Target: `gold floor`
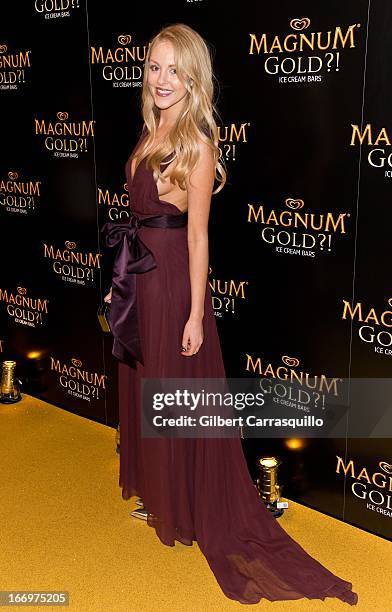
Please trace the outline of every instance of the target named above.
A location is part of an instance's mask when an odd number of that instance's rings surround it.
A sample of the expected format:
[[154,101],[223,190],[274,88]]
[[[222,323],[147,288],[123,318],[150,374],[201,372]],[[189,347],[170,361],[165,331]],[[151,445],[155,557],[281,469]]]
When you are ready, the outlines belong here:
[[[67,590],[70,594],[70,606],[64,609],[80,612],[100,611],[105,612],[195,611],[200,612],[254,609],[277,612],[326,612],[354,610],[358,612],[386,612],[392,609],[391,580],[392,550],[389,542],[290,501],[289,508],[280,520],[282,525],[305,549],[333,572],[352,583],[360,602],[353,608],[336,599],[271,602],[263,600],[258,604],[245,606],[224,596],[196,542],[191,548],[178,543],[172,548],[160,543],[154,531],[143,521],[129,517],[136,498],[127,501],[122,500],[118,480],[119,457],[115,452],[115,430],[80,417],[24,394],[22,401],[12,405],[0,404],[1,494],[0,513],[1,546],[0,565],[0,590]],[[26,609],[48,609],[41,606]]]

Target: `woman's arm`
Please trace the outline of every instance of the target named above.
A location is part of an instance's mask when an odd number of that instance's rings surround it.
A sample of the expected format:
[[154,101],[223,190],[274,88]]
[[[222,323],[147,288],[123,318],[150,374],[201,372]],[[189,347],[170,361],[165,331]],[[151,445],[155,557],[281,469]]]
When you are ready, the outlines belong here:
[[181,351],[181,355],[190,356],[198,351],[203,341],[203,325],[205,294],[208,274],[209,256],[208,233],[208,224],[212,192],[214,183],[215,167],[213,153],[206,143],[199,141],[200,157],[195,168],[186,181],[188,200],[188,231],[189,269],[191,288],[191,309],[189,317],[184,329],[182,345],[186,350]]

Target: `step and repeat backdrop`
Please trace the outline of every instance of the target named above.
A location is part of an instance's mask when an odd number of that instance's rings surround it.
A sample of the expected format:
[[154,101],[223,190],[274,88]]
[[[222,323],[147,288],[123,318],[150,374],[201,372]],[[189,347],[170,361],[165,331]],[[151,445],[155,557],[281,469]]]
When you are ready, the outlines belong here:
[[[24,0],[16,5],[3,5],[0,32],[1,159],[0,172],[1,261],[0,298],[0,353],[2,360],[15,358],[24,391],[87,418],[117,427],[117,361],[111,356],[112,338],[100,330],[96,310],[110,287],[111,264],[100,240],[100,229],[105,222],[128,219],[130,207],[124,166],[137,140],[142,124],[140,101],[143,68],[149,39],[165,25],[181,21],[196,29],[210,45],[215,69],[221,153],[229,173],[224,191],[212,197],[210,224],[210,287],[228,376],[266,379],[279,397],[279,384],[296,378],[314,401],[325,401],[321,380],[390,379],[392,363],[391,227],[392,135],[392,3],[388,0],[331,0],[324,2],[285,0],[264,5],[250,0],[228,3],[184,0],[147,4],[113,0],[108,4],[82,0]],[[327,438],[255,438],[244,428],[244,449],[253,477],[257,474],[255,462],[258,456],[272,453],[282,460],[278,473],[283,495],[388,539],[392,535],[392,457],[388,427],[373,436],[359,437],[356,432],[356,407],[354,398],[346,417],[344,436]],[[370,394],[367,405],[369,412],[377,408]]]

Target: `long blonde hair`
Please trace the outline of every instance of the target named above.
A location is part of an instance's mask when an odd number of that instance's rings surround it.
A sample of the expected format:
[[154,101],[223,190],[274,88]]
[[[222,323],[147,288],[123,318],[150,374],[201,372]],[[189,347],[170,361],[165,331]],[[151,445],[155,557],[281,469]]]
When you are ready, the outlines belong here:
[[[218,130],[214,115],[220,117],[214,103],[214,76],[209,48],[204,39],[194,30],[185,24],[177,23],[165,27],[151,39],[148,47],[144,69],[141,105],[143,118],[148,134],[136,156],[136,168],[142,159],[146,158],[146,166],[153,171],[155,179],[163,177],[159,167],[163,160],[173,153],[170,162],[175,158],[177,162],[170,175],[170,183],[177,183],[182,190],[186,189],[185,177],[190,175],[200,156],[197,140],[201,139],[209,145],[213,152],[215,163],[215,178],[220,184],[213,194],[218,193],[226,183],[227,177],[223,159],[219,160],[220,155]],[[149,64],[152,48],[159,41],[170,41],[174,49],[177,76],[187,89],[187,102],[167,136],[165,141],[153,147],[160,116],[160,109],[156,107],[148,85]]]

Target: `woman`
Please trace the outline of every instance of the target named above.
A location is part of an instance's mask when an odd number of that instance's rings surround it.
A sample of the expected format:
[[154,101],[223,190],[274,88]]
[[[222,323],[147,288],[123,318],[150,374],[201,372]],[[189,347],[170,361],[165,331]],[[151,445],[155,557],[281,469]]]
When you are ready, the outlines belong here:
[[118,248],[110,293],[104,299],[111,302],[111,328],[114,336],[113,353],[119,360],[119,413],[121,432],[119,482],[124,500],[136,495],[144,500],[147,511],[147,524],[153,527],[163,544],[173,546],[176,540],[188,545],[197,540],[224,594],[242,603],[257,603],[262,598],[277,600],[336,597],[352,605],[357,604],[357,595],[351,591],[352,585],[333,574],[305,552],[283,529],[262,502],[251,479],[243,453],[240,438],[150,438],[141,436],[141,378],[225,378],[225,372],[208,281],[208,219],[214,179],[222,190],[227,175],[219,160],[218,137],[213,104],[213,76],[208,46],[199,34],[183,23],[164,27],[152,40],[146,57],[142,96],[143,131],[126,165],[132,213],[128,224],[105,224],[106,245]]

